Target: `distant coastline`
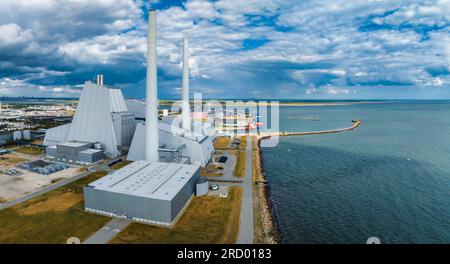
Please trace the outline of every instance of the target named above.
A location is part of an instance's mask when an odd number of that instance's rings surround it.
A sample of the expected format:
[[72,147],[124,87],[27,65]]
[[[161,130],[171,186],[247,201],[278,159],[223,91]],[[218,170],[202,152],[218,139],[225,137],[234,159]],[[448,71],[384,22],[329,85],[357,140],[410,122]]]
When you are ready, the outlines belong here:
[[[362,104],[382,104],[391,102],[393,101],[358,101],[352,100],[344,101],[346,100],[340,101],[287,101],[269,100],[263,102],[278,102],[278,106],[290,106],[299,107],[299,106],[303,107],[308,106],[306,107],[317,106],[340,106]],[[213,102],[208,104],[211,106],[225,106],[228,104],[233,106],[242,107],[251,107],[253,103],[257,103],[262,100],[248,101],[242,101],[238,100],[234,101],[230,100],[210,100],[204,99],[203,103]],[[159,104],[162,106],[171,106],[179,101],[173,100],[159,100]],[[195,102],[191,101],[190,103],[192,104]]]

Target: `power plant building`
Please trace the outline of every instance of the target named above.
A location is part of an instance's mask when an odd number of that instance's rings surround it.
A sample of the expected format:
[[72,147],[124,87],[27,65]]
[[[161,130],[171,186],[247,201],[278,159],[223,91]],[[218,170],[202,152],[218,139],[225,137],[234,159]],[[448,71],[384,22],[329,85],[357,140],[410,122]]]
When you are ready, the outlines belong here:
[[98,146],[102,144],[91,142],[85,142],[73,141],[71,142],[64,142],[54,145],[46,147],[46,157],[52,159],[67,162],[82,164],[91,164],[99,161],[103,159],[104,155],[103,150]]
[[[156,35],[156,11],[149,11],[149,21],[147,51],[147,69],[145,111],[145,124],[139,123],[132,142],[129,155],[134,152],[133,147],[139,144],[139,154],[134,162],[91,183],[84,187],[84,193],[85,209],[90,212],[116,217],[122,217],[146,223],[169,226],[175,223],[178,217],[195,193],[196,185],[200,178],[200,166],[181,163],[160,162],[162,148],[169,150],[181,151],[186,146],[184,141],[168,141],[161,131],[161,125],[167,125],[158,121],[157,95]],[[172,133],[172,138],[182,139],[181,135]],[[172,131],[172,128],[162,128],[165,130]]]
[[44,139],[44,145],[49,146],[64,142],[73,141],[81,141],[100,142],[103,146],[105,155],[109,158],[115,158],[121,154],[121,149],[129,147],[133,136],[136,125],[134,114],[128,111],[124,98],[120,89],[109,88],[86,81],[72,123],[48,129]]
[[127,166],[91,183],[84,187],[85,205],[86,210],[92,212],[109,216],[126,218],[141,222],[160,225],[171,225],[189,201],[195,192],[196,184],[200,177],[198,166],[171,163],[140,161],[136,161]]

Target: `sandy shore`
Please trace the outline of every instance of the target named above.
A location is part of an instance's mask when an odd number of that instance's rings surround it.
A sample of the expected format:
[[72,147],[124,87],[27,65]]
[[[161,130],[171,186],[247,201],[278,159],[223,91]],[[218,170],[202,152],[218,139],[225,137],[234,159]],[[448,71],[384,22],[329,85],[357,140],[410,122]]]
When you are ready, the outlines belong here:
[[264,172],[263,162],[261,158],[261,140],[268,139],[274,136],[293,136],[312,135],[344,132],[352,130],[360,126],[362,122],[361,120],[355,120],[351,127],[330,130],[322,131],[300,132],[285,132],[267,133],[253,137],[257,144],[253,144],[256,148],[254,159],[254,169],[253,173],[254,177],[254,182],[256,186],[256,190],[259,203],[258,204],[258,209],[260,217],[260,221],[262,237],[262,243],[280,243],[280,236],[275,213],[273,209],[272,202],[270,194],[270,190],[266,176]]

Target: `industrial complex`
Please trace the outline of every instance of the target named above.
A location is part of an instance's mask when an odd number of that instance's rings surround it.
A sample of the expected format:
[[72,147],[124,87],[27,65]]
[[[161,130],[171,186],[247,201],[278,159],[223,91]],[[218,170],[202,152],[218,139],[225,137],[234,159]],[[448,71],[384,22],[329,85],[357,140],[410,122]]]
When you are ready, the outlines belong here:
[[[211,160],[214,150],[211,140],[206,136],[194,135],[190,134],[189,105],[188,96],[183,97],[185,103],[183,118],[183,128],[173,126],[158,120],[157,97],[156,30],[156,11],[149,11],[149,21],[147,55],[147,78],[145,122],[138,125],[133,137],[128,158],[134,162],[98,180],[91,183],[84,188],[85,207],[87,211],[118,217],[124,217],[138,221],[163,225],[171,225],[195,193],[196,187],[200,177],[200,165],[205,165]],[[130,116],[126,104],[119,92],[114,92],[113,101],[108,88],[104,88],[100,81],[100,85],[87,84],[86,90],[98,89],[103,90],[104,98],[109,99],[109,109],[104,99],[104,109],[99,110],[108,123],[107,141],[103,143],[92,130],[90,135],[79,133],[78,140],[83,136],[90,140],[96,140],[105,145],[105,153],[114,156],[118,154],[114,146],[123,146],[118,144],[117,137],[118,132],[124,132],[129,135],[128,126],[124,127],[120,122],[114,127],[114,114],[117,113],[121,116]],[[188,87],[187,42],[185,38],[183,73],[183,94],[188,94]],[[92,120],[101,121],[95,117],[95,113],[91,116],[84,116],[77,113],[74,120]],[[85,124],[71,125],[70,129],[81,129]],[[129,137],[125,137],[123,143],[127,145]],[[116,112],[112,106],[119,106]],[[87,98],[89,108],[91,99]],[[79,112],[83,115],[84,108]]]
[[[1,155],[5,165],[0,166],[4,175],[0,180],[5,190],[16,190],[0,197],[4,202],[24,195],[32,197],[40,193],[42,187],[46,191],[79,179],[86,180],[81,186],[64,190],[66,196],[73,198],[57,197],[69,206],[78,205],[86,216],[104,218],[94,214],[117,218],[116,221],[134,221],[166,227],[173,227],[188,206],[194,196],[208,195],[227,198],[230,186],[226,185],[210,184],[211,176],[223,176],[219,181],[224,180],[243,185],[242,179],[234,177],[234,170],[237,163],[241,164],[239,170],[243,172],[242,163],[251,160],[238,153],[251,151],[251,145],[245,149],[234,148],[230,154],[225,151],[227,144],[223,142],[221,151],[216,153],[214,146],[216,138],[216,118],[222,118],[227,112],[215,109],[207,112],[197,109],[191,110],[189,95],[189,57],[187,36],[183,37],[182,60],[182,98],[179,109],[164,109],[158,105],[156,11],[150,11],[148,22],[146,94],[145,100],[125,99],[120,89],[105,85],[103,75],[97,75],[95,80],[85,81],[78,104],[72,104],[63,117],[62,122],[56,121],[43,129],[14,131],[8,137],[0,138],[13,150],[2,150]],[[240,210],[240,201],[228,200],[222,206],[233,204],[232,211]],[[35,148],[36,154],[19,153],[21,143],[25,150]],[[228,155],[234,156],[225,164]],[[62,207],[59,201],[55,201],[55,205]],[[246,216],[248,223],[252,223],[252,219]],[[18,185],[18,178],[25,179]],[[251,206],[246,208],[246,212],[250,212]],[[251,200],[247,199],[247,203],[251,205]],[[215,154],[219,163],[215,162]],[[234,190],[236,196],[239,192]]]
[[100,143],[75,141],[68,142],[64,142],[49,146],[46,149],[46,154],[47,158],[59,160],[61,161],[88,165],[99,161],[104,158],[104,153]]

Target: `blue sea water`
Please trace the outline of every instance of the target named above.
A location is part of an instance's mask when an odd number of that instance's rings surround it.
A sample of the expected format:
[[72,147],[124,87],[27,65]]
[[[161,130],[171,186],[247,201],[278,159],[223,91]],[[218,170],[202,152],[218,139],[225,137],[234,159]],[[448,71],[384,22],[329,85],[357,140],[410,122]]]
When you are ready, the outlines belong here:
[[[379,237],[382,243],[450,243],[450,101],[400,101],[381,104],[364,104],[341,106],[301,107],[281,107],[280,112],[280,126],[282,131],[310,131],[346,127],[351,126],[351,119],[360,119],[364,121],[358,129],[343,133],[290,137],[282,137],[276,147],[263,149],[264,170],[270,183],[271,193],[283,243],[365,243],[369,237]],[[321,121],[314,121],[303,117],[319,117]]]

